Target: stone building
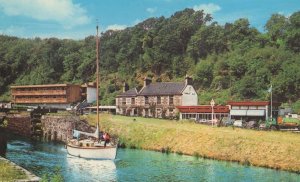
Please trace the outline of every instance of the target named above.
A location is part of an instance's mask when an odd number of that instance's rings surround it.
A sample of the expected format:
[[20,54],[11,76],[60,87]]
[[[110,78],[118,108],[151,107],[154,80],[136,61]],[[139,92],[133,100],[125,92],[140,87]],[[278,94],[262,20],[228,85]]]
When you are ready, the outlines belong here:
[[116,100],[116,113],[118,114],[134,116],[136,115],[145,117],[170,118],[175,117],[178,112],[176,108],[178,106],[192,106],[198,104],[198,97],[196,92],[192,85],[192,79],[187,76],[184,82],[160,82],[152,83],[152,80],[148,78],[144,78],[144,84],[143,88],[139,91],[135,88],[129,90],[128,86],[124,83],[123,93],[117,95]]

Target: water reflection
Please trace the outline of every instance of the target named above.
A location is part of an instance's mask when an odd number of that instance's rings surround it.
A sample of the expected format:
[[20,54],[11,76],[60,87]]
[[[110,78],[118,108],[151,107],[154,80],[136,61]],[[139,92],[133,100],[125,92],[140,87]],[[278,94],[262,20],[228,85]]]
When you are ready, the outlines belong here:
[[117,160],[113,161],[99,160],[88,160],[67,155],[66,150],[62,144],[32,141],[22,138],[8,135],[7,153],[5,157],[41,177],[45,174],[52,174],[58,166],[65,181],[69,182],[96,181],[187,181],[271,181],[299,181],[300,175],[283,171],[246,166],[242,166],[236,163],[215,161],[187,156],[181,156],[174,154],[164,154],[156,152],[127,149],[119,149],[117,155]]
[[70,174],[69,178],[75,179],[79,181],[83,181],[87,179],[89,179],[89,181],[117,181],[116,170],[116,166],[114,162],[115,161],[107,160],[89,160],[68,155],[67,156],[67,164],[68,168],[67,170]]

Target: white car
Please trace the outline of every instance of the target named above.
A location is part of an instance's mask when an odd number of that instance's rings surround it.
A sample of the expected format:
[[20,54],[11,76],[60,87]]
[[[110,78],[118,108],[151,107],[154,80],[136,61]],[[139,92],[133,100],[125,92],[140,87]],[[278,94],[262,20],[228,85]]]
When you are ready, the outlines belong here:
[[233,124],[233,126],[239,127],[243,127],[243,120],[235,120]]

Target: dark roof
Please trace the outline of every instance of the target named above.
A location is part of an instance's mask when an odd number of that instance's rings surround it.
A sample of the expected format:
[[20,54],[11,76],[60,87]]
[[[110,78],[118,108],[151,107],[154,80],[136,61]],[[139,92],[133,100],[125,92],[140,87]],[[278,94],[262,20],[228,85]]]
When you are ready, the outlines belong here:
[[129,90],[118,95],[116,96],[119,97],[124,97],[137,96],[138,93],[137,92],[136,88],[133,88]]
[[156,83],[152,83],[145,87],[140,91],[139,95],[145,96],[150,95],[178,95],[182,94],[182,92],[185,87],[186,86],[184,82],[158,82]]

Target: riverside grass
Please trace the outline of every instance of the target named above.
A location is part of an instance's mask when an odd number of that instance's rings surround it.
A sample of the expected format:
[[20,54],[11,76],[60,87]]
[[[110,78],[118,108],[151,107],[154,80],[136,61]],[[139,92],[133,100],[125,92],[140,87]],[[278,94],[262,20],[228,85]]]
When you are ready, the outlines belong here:
[[[160,151],[165,150],[176,153],[220,160],[233,161],[248,165],[258,166],[290,171],[300,173],[300,134],[294,133],[275,131],[261,131],[251,130],[229,127],[212,127],[207,125],[203,125],[188,121],[181,121],[136,117],[129,117],[116,115],[100,114],[100,125],[101,129],[119,137],[120,143],[126,144],[126,147]],[[95,125],[96,121],[96,115],[87,115],[82,118],[88,120],[91,125]]]
[[0,160],[0,181],[7,182],[19,180],[23,180],[27,178],[25,173],[21,171],[16,169],[10,164],[6,161],[2,160]]

